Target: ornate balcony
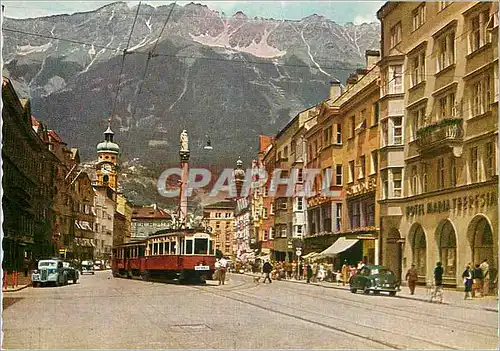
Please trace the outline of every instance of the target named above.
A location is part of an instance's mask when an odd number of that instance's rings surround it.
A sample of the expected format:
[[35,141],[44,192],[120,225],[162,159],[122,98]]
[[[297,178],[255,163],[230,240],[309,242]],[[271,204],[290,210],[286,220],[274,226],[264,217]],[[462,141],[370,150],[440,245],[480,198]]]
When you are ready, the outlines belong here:
[[417,137],[416,141],[418,149],[421,154],[431,154],[429,155],[439,154],[448,149],[452,150],[454,156],[458,157],[462,154],[463,138],[463,118],[447,118],[433,124],[420,128],[417,132]]

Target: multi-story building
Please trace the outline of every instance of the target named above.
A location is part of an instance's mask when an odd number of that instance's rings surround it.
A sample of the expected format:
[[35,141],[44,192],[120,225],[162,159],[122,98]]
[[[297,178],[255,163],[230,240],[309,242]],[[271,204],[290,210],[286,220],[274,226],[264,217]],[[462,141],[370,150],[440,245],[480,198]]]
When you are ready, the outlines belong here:
[[65,252],[66,259],[71,257],[80,260],[99,258],[95,254],[96,248],[98,244],[96,240],[96,233],[99,233],[101,229],[99,225],[99,220],[97,215],[102,216],[100,210],[96,210],[96,192],[92,186],[91,180],[89,176],[86,172],[79,170],[76,175],[72,178],[71,182],[73,198],[73,210],[72,215],[73,223],[73,231],[67,239],[73,241],[72,245],[67,245],[65,240],[65,245],[72,248],[69,253]]
[[132,223],[131,240],[138,240],[146,238],[150,235],[158,231],[172,228],[172,216],[164,210],[160,208],[155,204],[151,206],[134,206],[132,210]]
[[132,224],[132,213],[133,209],[132,205],[122,193],[118,193],[117,196],[116,212],[115,213],[113,235],[113,246],[128,242],[131,240]]
[[235,252],[233,251],[235,218],[234,215],[235,205],[235,201],[221,201],[216,203],[204,206],[204,218],[205,225],[211,228],[216,240],[216,249],[220,250],[225,256],[234,257]]
[[273,241],[275,237],[274,224],[275,209],[274,208],[274,197],[269,194],[271,179],[270,175],[272,175],[274,171],[276,162],[276,149],[274,145],[274,138],[271,143],[262,151],[262,164],[264,169],[268,175],[268,179],[261,189],[261,193],[263,198],[261,233],[262,237],[262,241],[260,245],[261,249],[261,253],[270,254],[273,248]]
[[9,79],[3,77],[2,84],[2,97],[3,101],[2,118],[2,143],[3,193],[2,200],[3,222],[3,268],[7,271],[27,271],[34,262],[41,257],[55,254],[56,242],[57,238],[53,237],[52,222],[52,204],[54,191],[53,176],[54,167],[58,161],[42,138],[42,133],[46,133],[46,129],[42,128],[38,133],[32,127],[30,103],[25,99],[19,99]]
[[495,280],[498,264],[498,197],[497,149],[498,127],[498,2],[388,2],[376,13],[382,24],[381,58],[379,65],[382,77],[380,108],[381,140],[380,161],[382,193],[380,201],[382,252],[383,263],[401,273],[416,263],[421,282],[432,280],[436,261],[442,262],[444,269],[444,284],[463,287],[462,270],[469,262],[476,264],[487,258],[490,264],[491,282]]

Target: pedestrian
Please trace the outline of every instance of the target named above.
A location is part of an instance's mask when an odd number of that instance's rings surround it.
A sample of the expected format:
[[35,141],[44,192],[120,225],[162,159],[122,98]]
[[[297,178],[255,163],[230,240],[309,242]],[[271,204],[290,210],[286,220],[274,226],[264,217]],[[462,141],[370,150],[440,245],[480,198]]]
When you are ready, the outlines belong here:
[[482,296],[487,296],[489,293],[490,278],[489,271],[489,266],[487,260],[488,259],[484,259],[480,266],[481,270],[482,270],[483,282],[483,292]]
[[342,285],[344,286],[348,283],[349,279],[349,268],[347,264],[347,260],[345,260],[343,265],[341,269],[342,281]]
[[265,275],[263,283],[266,283],[266,280],[269,280],[269,283],[272,283],[272,281],[270,277],[270,274],[273,269],[273,267],[270,262],[266,260],[263,266],[262,270]]
[[291,278],[295,280],[297,280],[297,263],[298,262],[294,261],[292,263],[292,271]]
[[476,264],[475,268],[473,272],[473,282],[472,297],[477,297],[482,296],[483,280],[482,270],[481,269],[479,264]]
[[441,293],[442,293],[442,278],[444,271],[443,267],[441,262],[437,262],[434,271],[435,290],[434,292],[435,296],[438,292]]
[[299,270],[298,268],[299,273],[298,276],[298,280],[302,280],[304,275],[303,268],[303,264],[301,261],[299,264]]
[[313,270],[311,264],[309,264],[311,263],[307,264],[306,271],[307,283],[310,283],[311,279],[313,275]]
[[358,264],[357,268],[358,270],[358,271],[362,269],[365,265],[363,261],[361,260]]
[[312,277],[311,277],[313,282],[316,282],[317,278],[318,271],[318,267],[317,263],[314,263],[312,267]]
[[408,285],[410,292],[411,295],[414,295],[416,283],[418,280],[418,274],[415,263],[414,265],[413,263],[411,267],[408,271],[406,275],[406,280],[408,281]]
[[219,278],[219,285],[223,285],[225,284],[227,265],[228,265],[227,261],[223,256],[219,261],[220,266],[219,271],[220,269]]
[[464,271],[462,275],[463,280],[464,278],[465,293],[464,300],[465,300],[469,297],[473,298],[472,297],[472,290],[473,276],[473,272],[471,268],[471,264],[469,263]]

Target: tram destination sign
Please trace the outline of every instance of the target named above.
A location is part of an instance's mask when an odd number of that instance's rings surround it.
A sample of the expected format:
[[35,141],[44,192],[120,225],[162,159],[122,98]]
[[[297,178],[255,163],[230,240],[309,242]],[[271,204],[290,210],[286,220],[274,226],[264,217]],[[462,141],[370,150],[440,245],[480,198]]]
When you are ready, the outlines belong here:
[[437,201],[429,202],[425,204],[418,204],[406,206],[405,212],[407,217],[418,216],[422,216],[428,214],[440,213],[452,211],[464,211],[468,209],[481,209],[487,206],[495,206],[498,200],[495,191],[473,195],[457,197],[450,199],[445,199]]

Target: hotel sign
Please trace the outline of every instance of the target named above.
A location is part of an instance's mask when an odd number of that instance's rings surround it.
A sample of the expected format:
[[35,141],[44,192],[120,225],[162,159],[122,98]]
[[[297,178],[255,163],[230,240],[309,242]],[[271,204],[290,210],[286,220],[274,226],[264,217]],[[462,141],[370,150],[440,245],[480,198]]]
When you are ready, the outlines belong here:
[[481,209],[487,206],[496,206],[498,199],[495,191],[483,193],[474,195],[458,197],[450,199],[445,199],[437,201],[429,202],[425,204],[419,204],[406,206],[406,217],[421,216],[428,214],[440,213],[452,211],[464,211],[468,209]]

